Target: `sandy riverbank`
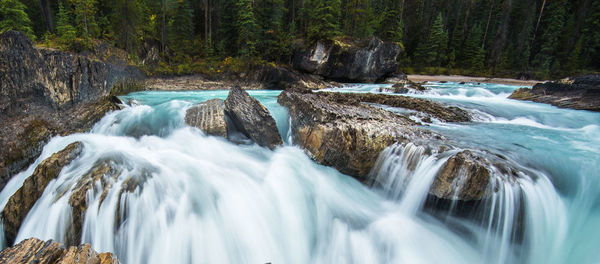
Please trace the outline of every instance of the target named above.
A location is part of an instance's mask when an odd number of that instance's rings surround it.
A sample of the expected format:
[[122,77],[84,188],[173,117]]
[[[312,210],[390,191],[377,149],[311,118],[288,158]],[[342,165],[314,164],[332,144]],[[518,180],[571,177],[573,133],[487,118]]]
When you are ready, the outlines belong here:
[[532,86],[538,83],[542,83],[546,81],[530,80],[523,80],[503,78],[495,78],[477,77],[454,75],[408,75],[407,78],[414,82],[437,81],[463,82],[478,82],[491,83],[513,85]]

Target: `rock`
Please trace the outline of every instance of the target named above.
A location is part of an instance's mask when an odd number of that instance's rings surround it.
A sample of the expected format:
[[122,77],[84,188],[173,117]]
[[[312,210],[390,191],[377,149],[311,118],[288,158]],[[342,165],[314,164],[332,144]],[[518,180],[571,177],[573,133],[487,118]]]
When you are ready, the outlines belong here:
[[277,146],[282,144],[282,140],[277,128],[275,121],[266,108],[257,100],[253,98],[245,91],[238,86],[234,86],[230,91],[225,103],[225,112],[231,120],[235,128],[254,141],[259,145],[273,149]]
[[376,94],[366,93],[362,94],[358,93],[321,93],[325,96],[335,101],[340,102],[351,100],[357,100],[366,103],[371,103],[414,110],[418,111],[445,122],[466,122],[471,121],[471,117],[469,113],[457,107],[450,106],[446,106],[440,103],[429,100],[404,96],[381,94]]
[[362,104],[355,98],[324,93],[302,93],[291,91],[284,91],[279,95],[278,102],[288,108],[292,119],[293,137],[294,143],[304,148],[314,160],[324,165],[331,166],[343,173],[353,176],[361,181],[365,181],[379,154],[383,149],[395,142],[401,142],[410,139],[421,139],[430,137],[431,133],[413,127],[414,121],[381,109]]
[[69,145],[64,149],[54,154],[40,163],[37,167],[32,175],[25,180],[21,188],[16,191],[10,198],[7,203],[2,212],[5,236],[6,240],[12,244],[18,232],[22,222],[25,218],[30,210],[42,195],[46,187],[51,180],[57,178],[63,168],[76,158],[78,157],[82,150],[83,146],[80,142],[76,142]]
[[439,198],[454,200],[461,200],[466,201],[475,200],[479,200],[485,197],[488,192],[488,186],[491,180],[490,175],[489,165],[482,157],[474,155],[472,151],[462,151],[450,157],[442,167],[438,173],[430,189],[430,193]]
[[[449,140],[436,133],[422,128],[409,118],[363,103],[369,101],[393,105],[402,105],[419,110],[445,113],[437,118],[452,120],[470,120],[464,111],[451,108],[427,100],[412,98],[406,98],[402,96],[362,94],[284,91],[279,95],[278,102],[288,108],[292,121],[293,142],[304,149],[315,161],[321,164],[334,167],[339,171],[366,183],[379,184],[377,177],[382,167],[376,166],[378,159],[388,158],[387,154],[380,157],[380,153],[389,146],[411,144],[424,147],[423,155],[430,155],[434,152],[439,154],[456,149]],[[491,154],[473,150],[460,152],[451,156],[437,175],[434,183],[429,191],[430,195],[444,200],[463,201],[480,200],[488,197],[495,189],[491,187],[492,175],[506,175],[499,178],[508,179],[516,175],[515,167]]]
[[72,246],[66,249],[60,244],[51,240],[45,242],[36,238],[29,238],[12,247],[6,248],[0,252],[0,263],[15,263],[13,264],[26,263],[51,264],[57,263],[66,264],[118,264],[119,262],[115,256],[111,253],[98,253],[88,244],[84,244],[76,247]]
[[538,83],[531,88],[521,88],[514,91],[509,97],[512,99],[534,101],[534,102],[551,104],[558,107],[565,108],[569,108],[581,110],[600,111],[600,74],[590,74],[572,78],[574,77],[543,83]]
[[225,113],[225,106],[223,100],[219,99],[213,99],[201,103],[188,109],[186,112],[185,121],[188,125],[199,128],[207,134],[218,136],[227,137],[227,125]]
[[345,43],[340,41],[324,42],[318,42],[307,47],[303,44],[299,44],[295,51],[292,62],[294,69],[310,73],[320,75],[328,79],[345,82],[363,82],[370,83],[382,80],[396,72],[398,65],[396,59],[401,51],[400,45],[390,42],[384,42],[376,38],[372,39],[353,43]]
[[260,88],[263,89],[278,90],[297,89],[314,90],[327,88],[333,86],[339,86],[339,84],[332,82],[326,82],[316,75],[301,73],[287,67],[279,66],[264,65],[257,69],[246,81],[254,81],[260,83]]
[[41,152],[41,147],[51,137],[58,134],[62,135],[87,130],[109,110],[118,108],[107,98],[117,92],[126,92],[139,87],[134,84],[146,76],[137,68],[121,64],[110,64],[95,59],[54,50],[36,49],[31,41],[22,33],[15,31],[8,31],[0,34],[0,121],[3,125],[0,129],[0,165],[0,189],[2,189],[10,177],[32,162]]

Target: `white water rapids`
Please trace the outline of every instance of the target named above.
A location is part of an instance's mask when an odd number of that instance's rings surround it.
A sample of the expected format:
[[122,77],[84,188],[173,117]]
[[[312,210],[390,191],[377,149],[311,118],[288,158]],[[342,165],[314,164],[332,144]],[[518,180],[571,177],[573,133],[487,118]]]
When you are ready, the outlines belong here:
[[[497,182],[498,191],[486,202],[474,205],[476,214],[469,217],[448,212],[423,210],[429,187],[439,168],[453,151],[428,154],[412,144],[391,146],[381,155],[377,166],[382,169],[376,176],[379,185],[369,187],[331,168],[316,164],[299,148],[290,144],[289,121],[286,111],[274,102],[278,92],[257,91],[250,93],[265,104],[273,114],[286,143],[273,151],[255,145],[236,145],[221,138],[204,135],[200,130],[186,126],[183,121],[185,110],[194,103],[215,97],[224,98],[226,91],[201,92],[146,92],[130,96],[144,103],[108,114],[88,133],[53,138],[33,165],[14,177],[0,194],[0,203],[2,207],[41,161],[73,142],[80,141],[85,145],[82,155],[62,170],[58,178],[50,183],[21,226],[16,241],[34,237],[65,242],[68,228],[72,220],[69,198],[79,178],[100,161],[110,160],[121,173],[116,179],[106,177],[87,193],[88,208],[84,219],[81,240],[100,252],[114,252],[122,263],[449,263],[568,263],[594,263],[600,259],[594,250],[572,250],[577,241],[568,233],[581,231],[572,222],[577,219],[585,223],[598,221],[596,209],[582,206],[587,213],[584,219],[573,217],[572,200],[556,190],[551,177],[536,167],[527,170],[533,177],[523,176],[513,183]],[[138,184],[132,192],[120,192],[132,180]],[[597,243],[597,238],[577,234],[575,238]],[[522,218],[518,220],[517,213],[523,211]],[[108,192],[101,198],[107,184]]]

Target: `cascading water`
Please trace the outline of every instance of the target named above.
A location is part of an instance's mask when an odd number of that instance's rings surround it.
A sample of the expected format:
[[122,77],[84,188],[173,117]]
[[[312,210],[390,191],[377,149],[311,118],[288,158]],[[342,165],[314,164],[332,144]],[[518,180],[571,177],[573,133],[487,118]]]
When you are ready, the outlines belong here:
[[[480,215],[472,218],[450,211],[441,213],[424,210],[430,185],[440,167],[456,149],[433,154],[414,144],[390,146],[379,158],[372,188],[368,187],[333,169],[313,163],[299,148],[287,144],[273,151],[254,145],[235,145],[221,138],[208,136],[182,122],[186,109],[195,103],[212,98],[225,98],[228,91],[180,92],[142,92],[123,97],[125,101],[135,99],[141,103],[108,114],[88,133],[53,138],[45,147],[40,157],[26,170],[16,175],[0,194],[0,205],[4,206],[8,200],[41,161],[73,142],[83,142],[84,149],[80,157],[62,170],[58,178],[50,183],[22,224],[16,240],[35,237],[66,242],[74,217],[69,200],[78,187],[78,182],[98,165],[111,168],[86,193],[87,208],[82,223],[80,242],[91,244],[98,251],[113,251],[122,263],[453,263],[594,263],[600,259],[594,250],[582,246],[597,245],[600,238],[596,227],[600,220],[597,149],[589,146],[597,143],[600,134],[598,114],[559,109],[531,103],[514,102],[505,98],[513,87],[492,88],[453,84],[439,84],[428,93],[411,95],[457,104],[483,116],[473,124],[434,124],[430,128],[444,133],[463,146],[497,151],[529,168],[514,181],[498,181],[492,196],[476,206]],[[259,99],[273,114],[283,139],[291,144],[290,123],[286,110],[277,104],[275,91],[255,91],[250,94]],[[349,87],[346,91],[379,88],[365,85]],[[569,163],[557,163],[556,154],[564,155]],[[556,120],[556,114],[568,115],[563,122]],[[535,121],[537,125],[523,124],[523,118]],[[486,92],[469,94],[471,87]],[[568,127],[555,128],[558,123]],[[502,109],[509,104],[513,109]]]

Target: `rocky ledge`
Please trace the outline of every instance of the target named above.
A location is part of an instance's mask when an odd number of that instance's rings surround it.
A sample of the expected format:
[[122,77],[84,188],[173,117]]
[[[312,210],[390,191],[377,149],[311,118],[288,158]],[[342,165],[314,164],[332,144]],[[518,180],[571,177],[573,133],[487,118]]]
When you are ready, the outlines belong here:
[[384,42],[376,38],[366,40],[349,42],[338,41],[320,42],[309,45],[302,43],[297,43],[292,63],[294,68],[301,71],[322,76],[327,79],[345,82],[362,82],[371,83],[382,80],[396,72],[398,65],[396,60],[402,48],[394,42]]
[[[376,107],[364,102],[387,103],[429,115],[435,115],[444,120],[464,122],[470,120],[468,114],[462,110],[425,100],[389,95],[348,94],[313,92],[283,91],[277,100],[280,104],[288,108],[292,121],[292,133],[294,144],[299,145],[317,162],[334,168],[363,182],[377,185],[382,183],[376,178],[380,168],[376,166],[378,159],[385,158],[380,155],[384,150],[393,145],[404,145],[410,143],[425,148],[428,156],[434,153],[450,153],[437,175],[429,191],[430,195],[439,199],[467,201],[485,199],[494,192],[498,171],[506,180],[515,176],[517,169],[499,156],[481,151],[462,150],[450,144],[448,139],[419,125],[408,117],[385,110],[381,107]],[[457,187],[458,182],[463,186]]]
[[522,88],[515,91],[509,98],[514,99],[531,101],[550,104],[562,108],[569,108],[581,110],[600,111],[600,74],[590,74],[581,76],[563,79],[544,83],[538,83],[531,88]]
[[54,135],[63,135],[87,130],[108,111],[118,108],[111,95],[138,87],[136,83],[145,78],[145,74],[137,68],[121,63],[115,64],[107,63],[86,57],[53,50],[37,49],[25,35],[16,31],[8,31],[0,34],[0,121],[3,125],[0,130],[0,189],[2,189],[11,176],[32,162],[39,154],[45,142]]
[[27,264],[27,263],[48,264],[53,264],[57,263],[62,264],[118,264],[119,262],[115,256],[111,253],[98,253],[88,244],[79,245],[78,247],[73,246],[66,248],[62,245],[51,240],[45,242],[36,238],[29,238],[12,247],[6,248],[0,252],[0,263]]

